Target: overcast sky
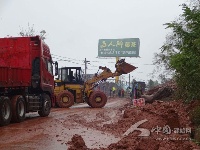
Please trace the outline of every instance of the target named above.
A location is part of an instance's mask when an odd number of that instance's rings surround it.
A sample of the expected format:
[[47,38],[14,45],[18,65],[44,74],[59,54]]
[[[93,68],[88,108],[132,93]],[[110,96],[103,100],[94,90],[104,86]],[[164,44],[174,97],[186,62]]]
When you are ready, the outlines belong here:
[[[55,60],[59,59],[70,60],[70,62],[59,61],[59,66],[80,66],[84,68],[83,60],[86,58],[91,61],[88,67],[87,73],[96,73],[99,65],[106,66],[114,71],[115,58],[104,59],[102,58],[97,58],[98,54],[98,43],[99,39],[140,38],[140,58],[126,58],[126,62],[131,63],[139,68],[131,73],[131,79],[142,80],[146,81],[152,78],[149,74],[153,72],[154,66],[152,64],[154,53],[159,52],[159,48],[164,44],[166,34],[170,32],[170,30],[166,30],[163,24],[174,20],[183,12],[179,5],[185,2],[185,0],[56,0],[0,0],[0,37],[13,36],[18,36],[21,28],[28,29],[28,24],[33,27],[33,24],[37,34],[44,29],[47,33],[47,38],[45,41],[49,46],[53,55],[57,57],[53,59]],[[128,75],[125,75],[125,78],[128,82]],[[158,78],[154,78],[155,81]]]

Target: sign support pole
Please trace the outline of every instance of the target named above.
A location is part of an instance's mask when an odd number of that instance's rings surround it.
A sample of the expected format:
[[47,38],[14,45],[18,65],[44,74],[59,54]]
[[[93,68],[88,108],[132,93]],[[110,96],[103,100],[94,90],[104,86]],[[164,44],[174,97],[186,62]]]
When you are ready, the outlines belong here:
[[[115,79],[115,80],[116,85],[119,81],[119,76],[116,76]],[[120,58],[121,57],[116,57],[116,64],[117,62]]]

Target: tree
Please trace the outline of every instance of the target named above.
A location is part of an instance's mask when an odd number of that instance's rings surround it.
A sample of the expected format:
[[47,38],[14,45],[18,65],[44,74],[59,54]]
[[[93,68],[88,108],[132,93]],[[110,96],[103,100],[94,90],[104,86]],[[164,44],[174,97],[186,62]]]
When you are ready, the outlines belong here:
[[19,35],[23,37],[26,36],[31,36],[40,35],[41,39],[44,41],[46,38],[46,31],[45,30],[41,30],[39,34],[36,34],[36,32],[34,28],[34,23],[31,27],[28,22],[28,26],[27,29],[25,29],[21,27],[20,26],[20,30]]
[[170,79],[167,78],[166,75],[162,74],[160,74],[159,77],[161,84],[163,84],[170,80]]
[[155,55],[155,63],[160,64],[164,66],[166,70],[173,72],[178,85],[180,98],[185,100],[200,99],[200,94],[199,90],[200,84],[200,64],[199,66],[200,58],[200,4],[200,0],[192,1],[189,5],[185,4],[182,4],[183,13],[178,20],[174,21],[165,24],[168,28],[172,29],[172,34],[167,35],[165,43],[161,48],[161,53]]
[[154,81],[151,79],[150,79],[147,84],[147,88],[150,89],[158,85],[159,84],[157,80],[155,81]]

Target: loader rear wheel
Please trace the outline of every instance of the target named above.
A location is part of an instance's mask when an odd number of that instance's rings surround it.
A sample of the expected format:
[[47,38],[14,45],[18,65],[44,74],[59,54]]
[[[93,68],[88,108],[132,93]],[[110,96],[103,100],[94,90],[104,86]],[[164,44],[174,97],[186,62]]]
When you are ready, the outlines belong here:
[[89,103],[91,107],[96,108],[100,108],[104,107],[107,102],[107,96],[105,95],[106,94],[100,91],[95,91],[90,95],[89,99],[88,103]]
[[74,103],[74,98],[73,94],[69,91],[65,90],[66,91],[61,91],[58,95],[56,99],[56,102],[59,107],[63,108],[67,108],[71,107]]
[[45,117],[49,115],[50,114],[51,106],[51,100],[49,96],[50,95],[44,94],[42,94],[42,107],[40,111],[38,111],[38,113],[41,117]]
[[20,95],[16,95],[12,97],[11,102],[12,113],[12,117],[11,121],[14,122],[19,122],[17,123],[24,121],[25,119],[25,112],[26,114],[25,107],[25,103],[24,98]]
[[0,97],[0,126],[4,126],[10,123],[12,114],[11,111],[11,103],[9,98],[7,97]]

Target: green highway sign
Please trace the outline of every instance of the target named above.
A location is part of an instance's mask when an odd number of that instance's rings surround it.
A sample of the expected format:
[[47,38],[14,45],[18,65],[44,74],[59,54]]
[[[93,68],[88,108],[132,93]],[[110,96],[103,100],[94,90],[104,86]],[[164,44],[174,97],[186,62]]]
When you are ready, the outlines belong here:
[[124,39],[100,39],[98,45],[98,56],[101,57],[139,57],[139,52],[140,42],[139,38],[126,38]]

